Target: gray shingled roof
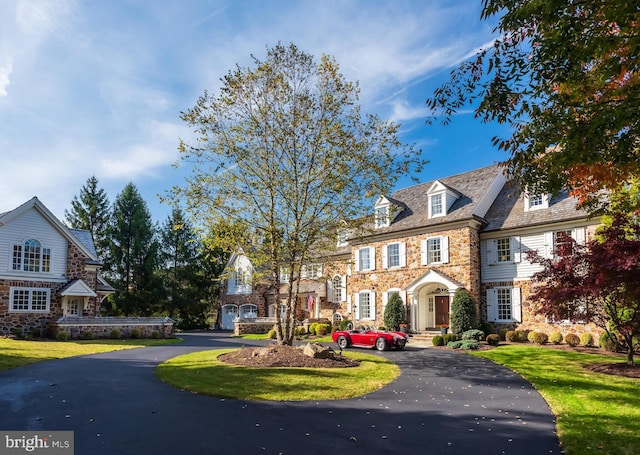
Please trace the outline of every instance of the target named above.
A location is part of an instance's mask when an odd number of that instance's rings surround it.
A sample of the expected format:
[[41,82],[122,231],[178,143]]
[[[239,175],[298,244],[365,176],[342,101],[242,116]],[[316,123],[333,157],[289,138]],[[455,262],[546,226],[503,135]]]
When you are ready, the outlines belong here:
[[68,231],[93,255],[93,259],[99,260],[92,237],[91,232],[87,230],[79,229],[68,228]]
[[376,233],[394,232],[414,228],[434,226],[455,221],[475,219],[473,213],[481,199],[486,193],[498,174],[502,172],[502,166],[494,165],[444,178],[436,179],[440,182],[461,195],[450,208],[445,216],[433,218],[428,218],[428,201],[427,192],[436,180],[395,191],[391,196],[392,199],[399,202],[403,208],[389,227],[376,229]]
[[485,216],[488,223],[483,232],[524,227],[556,222],[588,218],[588,212],[576,209],[577,200],[566,193],[562,193],[552,198],[549,203],[549,208],[524,212],[524,195],[516,185],[506,184]]

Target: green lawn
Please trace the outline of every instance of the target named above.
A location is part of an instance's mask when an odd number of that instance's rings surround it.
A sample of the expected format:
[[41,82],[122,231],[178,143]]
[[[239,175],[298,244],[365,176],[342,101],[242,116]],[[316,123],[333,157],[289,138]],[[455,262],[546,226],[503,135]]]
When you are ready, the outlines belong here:
[[[332,335],[328,335],[323,337],[318,337],[314,336],[310,338],[306,337],[296,338],[296,342],[306,343],[306,342],[329,343],[333,343],[331,336]],[[235,338],[240,338],[250,340],[268,340],[268,334],[246,334],[244,335],[232,336]]]
[[511,369],[533,384],[549,404],[557,418],[557,428],[562,447],[567,454],[597,453],[602,454],[637,454],[640,450],[640,380],[596,373],[587,370],[583,367],[589,363],[610,362],[617,361],[624,362],[625,358],[589,354],[523,345],[506,345],[487,351],[473,352],[473,355],[484,357]]
[[178,343],[183,340],[177,339],[123,339],[117,340],[109,339],[65,341],[28,341],[0,338],[0,371],[18,367],[42,361],[96,353],[158,345]]
[[399,376],[400,370],[398,366],[381,357],[370,354],[349,352],[344,355],[361,361],[361,366],[349,368],[251,368],[229,364],[216,360],[218,356],[234,349],[223,349],[197,352],[176,357],[160,364],[156,371],[160,379],[179,388],[220,397],[250,400],[293,401],[312,400],[333,400],[361,396],[379,389]]

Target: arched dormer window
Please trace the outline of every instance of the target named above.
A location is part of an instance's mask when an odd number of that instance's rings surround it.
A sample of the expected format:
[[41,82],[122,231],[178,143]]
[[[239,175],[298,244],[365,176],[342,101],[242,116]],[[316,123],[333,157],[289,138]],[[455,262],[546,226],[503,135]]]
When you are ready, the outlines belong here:
[[13,248],[13,252],[12,269],[27,272],[42,272],[46,273],[50,272],[51,264],[51,252],[50,248],[43,248],[40,242],[36,239],[30,239],[21,244],[15,244]]

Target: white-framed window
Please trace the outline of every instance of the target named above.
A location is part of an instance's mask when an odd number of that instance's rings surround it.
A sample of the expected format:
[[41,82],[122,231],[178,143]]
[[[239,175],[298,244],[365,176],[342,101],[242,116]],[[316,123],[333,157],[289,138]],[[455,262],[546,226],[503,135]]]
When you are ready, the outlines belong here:
[[356,307],[355,309],[356,319],[361,320],[375,320],[376,313],[375,310],[375,292],[371,291],[362,291],[356,294]]
[[237,269],[233,270],[229,273],[228,286],[228,294],[244,294],[251,293],[252,289],[251,281],[251,277],[252,273],[250,267],[238,267]]
[[403,242],[396,242],[398,243],[393,243],[383,246],[382,250],[383,256],[382,258],[383,268],[389,268],[406,267],[406,244]]
[[440,264],[449,262],[449,248],[448,237],[444,236],[437,237],[432,237],[421,241],[421,261],[423,265]]
[[532,211],[547,208],[549,207],[550,198],[548,194],[541,194],[531,195],[525,194],[524,201],[524,211]]
[[375,251],[374,247],[364,247],[356,251],[356,271],[370,271],[375,269]]
[[17,271],[34,272],[40,272],[47,273],[51,271],[51,249],[43,247],[40,241],[36,239],[29,239],[23,243],[13,245],[12,269]]
[[338,231],[337,238],[337,247],[342,247],[347,245],[348,243],[348,232],[343,229]]
[[329,301],[336,303],[342,302],[345,298],[346,276],[335,275],[328,283],[328,291]]
[[302,270],[301,274],[303,279],[316,279],[322,277],[322,264],[315,263],[317,264],[306,264],[302,266]]
[[375,208],[375,227],[378,228],[385,227],[389,226],[390,222],[389,211],[389,207],[385,205],[386,206],[380,206]]
[[69,300],[68,300],[67,304],[66,315],[71,316],[78,316],[80,313],[80,303],[78,298],[73,298]]
[[334,313],[332,317],[332,321],[334,325],[339,325],[340,323],[343,319],[342,315],[339,313]]
[[429,197],[429,217],[436,217],[444,215],[443,197],[443,193],[434,194]]
[[10,287],[10,312],[48,312],[50,305],[50,289],[34,288]]
[[240,306],[240,317],[243,318],[256,318],[257,316],[258,307],[256,305],[252,304],[245,304]]
[[493,239],[487,240],[487,263],[491,265],[496,264],[519,263],[522,256],[521,252],[522,248],[520,236],[513,236],[511,237],[505,237],[497,239]]
[[519,287],[513,287],[506,286],[502,287],[496,287],[491,289],[487,289],[487,314],[489,322],[521,322],[521,293]]
[[291,277],[290,268],[286,267],[282,267],[280,270],[280,282],[283,283],[289,283]]
[[496,244],[497,262],[512,262],[511,249],[511,238],[501,238],[496,240]]

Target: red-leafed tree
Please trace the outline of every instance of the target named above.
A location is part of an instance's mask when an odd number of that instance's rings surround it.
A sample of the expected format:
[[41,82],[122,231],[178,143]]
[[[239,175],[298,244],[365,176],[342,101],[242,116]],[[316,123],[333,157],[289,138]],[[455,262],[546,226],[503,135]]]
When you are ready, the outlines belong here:
[[627,364],[634,365],[634,350],[638,348],[638,339],[640,333],[640,227],[633,218],[623,214],[614,215],[610,225],[602,228],[596,238],[581,246],[571,239],[561,243],[563,247],[556,251],[555,258],[543,258],[534,251],[528,252],[529,260],[542,265],[543,269],[533,275],[534,288],[530,299],[539,303],[537,314],[543,314],[552,320],[570,320],[574,322],[593,323],[601,328],[627,352]]

